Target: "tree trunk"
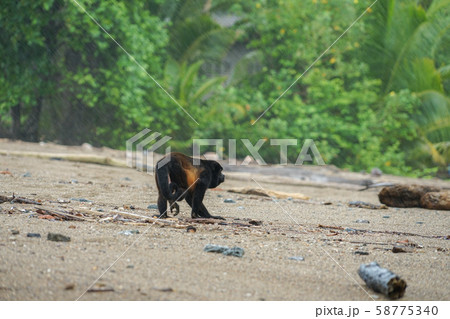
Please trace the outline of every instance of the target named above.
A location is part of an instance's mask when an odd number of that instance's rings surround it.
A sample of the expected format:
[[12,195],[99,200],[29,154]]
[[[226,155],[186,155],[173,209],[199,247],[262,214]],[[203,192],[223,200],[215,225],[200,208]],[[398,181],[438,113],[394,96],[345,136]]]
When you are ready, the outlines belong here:
[[20,123],[21,119],[21,105],[19,102],[18,104],[12,107],[11,110],[12,124],[11,131],[11,135],[12,139],[16,140],[21,138],[21,127]]
[[25,133],[25,140],[33,142],[38,142],[39,140],[39,126],[40,118],[42,107],[42,102],[43,98],[39,95],[37,99],[37,103],[33,106],[31,110],[28,118],[26,124],[25,130],[23,130]]

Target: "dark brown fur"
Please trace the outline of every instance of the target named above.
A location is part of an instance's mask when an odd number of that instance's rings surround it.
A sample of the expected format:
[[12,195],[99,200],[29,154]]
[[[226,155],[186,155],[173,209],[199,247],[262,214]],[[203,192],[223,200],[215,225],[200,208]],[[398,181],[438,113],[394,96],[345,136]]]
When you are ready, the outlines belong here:
[[159,194],[158,201],[159,217],[163,218],[167,217],[167,201],[169,201],[171,213],[175,209],[174,215],[179,214],[179,205],[175,202],[185,199],[192,209],[191,214],[191,218],[216,218],[223,219],[222,217],[210,215],[208,211],[202,203],[205,193],[208,188],[214,188],[224,181],[225,177],[222,173],[222,167],[218,162],[209,160],[200,160],[199,164],[195,166],[193,158],[187,156],[181,153],[169,153],[165,158],[166,163],[162,165],[163,158],[156,164],[156,182]]

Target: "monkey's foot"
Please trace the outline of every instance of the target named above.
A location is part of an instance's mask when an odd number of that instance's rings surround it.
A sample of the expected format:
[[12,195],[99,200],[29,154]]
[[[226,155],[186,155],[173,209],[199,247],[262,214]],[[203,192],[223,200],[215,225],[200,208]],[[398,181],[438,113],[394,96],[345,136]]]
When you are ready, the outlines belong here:
[[224,220],[226,219],[220,216],[212,216],[212,215],[208,218],[217,219]]
[[211,219],[217,219],[224,220],[226,219],[220,216],[213,216],[208,214],[207,216],[198,215],[196,214],[192,214],[191,217],[193,219],[197,219],[199,218],[204,219],[202,218]]

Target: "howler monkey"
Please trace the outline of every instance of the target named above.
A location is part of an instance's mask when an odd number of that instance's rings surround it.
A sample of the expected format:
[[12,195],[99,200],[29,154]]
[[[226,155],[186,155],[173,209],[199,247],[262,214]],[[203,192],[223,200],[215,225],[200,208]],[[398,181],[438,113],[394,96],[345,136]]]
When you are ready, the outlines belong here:
[[206,160],[200,159],[199,165],[194,165],[193,158],[187,156],[181,153],[174,152],[167,155],[156,164],[156,172],[155,177],[158,190],[158,202],[159,218],[167,218],[167,201],[169,201],[171,213],[174,208],[176,211],[175,215],[179,214],[179,205],[175,202],[185,199],[192,209],[191,214],[191,218],[208,218],[225,219],[219,216],[211,216],[202,202],[204,198],[205,193],[208,188],[214,188],[224,181],[225,177],[222,173],[223,168],[218,162],[211,160]]

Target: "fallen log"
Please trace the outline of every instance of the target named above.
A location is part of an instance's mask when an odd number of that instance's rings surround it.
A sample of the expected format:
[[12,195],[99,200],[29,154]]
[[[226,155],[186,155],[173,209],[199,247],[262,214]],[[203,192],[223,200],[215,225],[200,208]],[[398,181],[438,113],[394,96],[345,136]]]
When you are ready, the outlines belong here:
[[0,155],[13,156],[27,157],[31,157],[45,159],[57,159],[69,161],[73,162],[77,162],[97,164],[110,166],[121,167],[127,167],[126,162],[121,160],[110,157],[95,155],[78,154],[58,153],[29,152],[21,151],[0,150]]
[[396,185],[383,188],[378,195],[380,202],[388,206],[393,207],[421,207],[421,198],[426,194],[432,192],[438,192],[441,190],[439,188],[430,186],[412,185]]
[[420,203],[421,207],[429,209],[442,210],[450,210],[450,192],[446,191],[448,192],[430,192],[423,195],[420,201]]
[[359,276],[363,279],[367,286],[377,292],[381,293],[385,295],[391,299],[397,299],[402,298],[404,294],[407,286],[406,282],[397,275],[385,268],[380,267],[378,263],[372,262],[368,264],[361,264],[358,270]]

